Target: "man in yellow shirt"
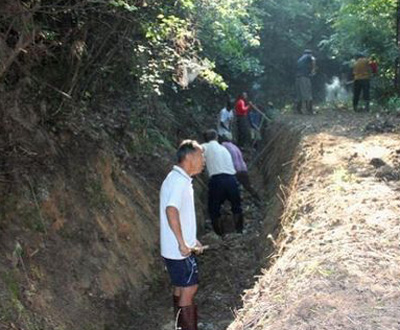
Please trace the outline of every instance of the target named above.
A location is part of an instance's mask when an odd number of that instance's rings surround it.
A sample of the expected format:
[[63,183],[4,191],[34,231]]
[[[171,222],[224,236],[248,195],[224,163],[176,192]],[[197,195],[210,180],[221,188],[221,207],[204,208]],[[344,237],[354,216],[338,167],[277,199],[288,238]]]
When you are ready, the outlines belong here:
[[368,58],[364,54],[360,53],[356,55],[356,61],[353,68],[354,81],[353,94],[353,108],[355,112],[358,112],[358,104],[361,94],[363,94],[363,98],[365,102],[365,112],[369,112],[370,93],[370,89],[371,67]]

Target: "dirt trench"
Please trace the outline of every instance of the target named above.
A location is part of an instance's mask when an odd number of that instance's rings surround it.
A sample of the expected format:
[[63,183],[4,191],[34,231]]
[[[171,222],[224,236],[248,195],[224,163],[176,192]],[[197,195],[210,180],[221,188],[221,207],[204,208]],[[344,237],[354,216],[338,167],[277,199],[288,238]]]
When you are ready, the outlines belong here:
[[[205,228],[199,239],[202,243],[210,246],[209,250],[199,257],[200,277],[201,283],[196,299],[199,312],[199,329],[216,330],[226,329],[233,320],[237,309],[241,307],[243,293],[252,287],[260,274],[262,268],[268,267],[269,261],[269,256],[275,248],[274,243],[280,229],[279,222],[283,207],[282,202],[285,198],[285,187],[289,186],[294,166],[296,162],[296,149],[300,140],[301,130],[282,121],[270,125],[265,131],[264,138],[257,151],[251,155],[245,154],[253,184],[262,196],[262,203],[257,205],[252,198],[246,191],[242,191],[245,217],[246,221],[244,234],[240,235],[232,233],[221,239],[213,233],[209,221],[205,220]],[[172,298],[167,274],[164,272],[157,282],[151,283],[149,294],[143,298],[143,304],[136,306],[125,324],[124,329],[150,329],[174,330],[174,324],[172,316]],[[205,190],[194,192],[202,195],[203,203],[206,196]],[[228,231],[230,226],[228,214],[225,219]]]

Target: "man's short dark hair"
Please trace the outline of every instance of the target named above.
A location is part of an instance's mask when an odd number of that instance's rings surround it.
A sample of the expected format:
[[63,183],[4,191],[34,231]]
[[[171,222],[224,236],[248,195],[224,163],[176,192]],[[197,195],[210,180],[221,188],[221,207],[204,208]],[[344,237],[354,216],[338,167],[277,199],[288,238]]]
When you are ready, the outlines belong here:
[[193,140],[184,140],[180,145],[178,149],[176,155],[178,164],[179,163],[180,163],[185,159],[188,154],[194,153],[198,150],[200,149],[201,150],[202,148],[197,141]]
[[217,131],[213,129],[208,129],[210,130],[206,130],[203,134],[203,135],[205,142],[209,142],[213,140],[216,140],[218,136]]

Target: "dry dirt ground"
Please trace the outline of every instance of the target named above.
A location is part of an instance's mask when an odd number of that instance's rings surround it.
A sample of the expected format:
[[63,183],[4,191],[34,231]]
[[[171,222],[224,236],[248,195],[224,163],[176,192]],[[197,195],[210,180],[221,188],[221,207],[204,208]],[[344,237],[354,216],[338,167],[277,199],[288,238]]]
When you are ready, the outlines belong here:
[[262,270],[263,274],[253,288],[244,293],[244,306],[228,329],[232,330],[251,329],[354,329],[367,330],[400,329],[400,151],[399,118],[378,118],[373,115],[332,112],[311,117],[292,117],[285,120],[304,127],[304,137],[301,143],[296,171],[282,217],[282,228],[275,255],[275,263],[267,270]]
[[[267,198],[261,207],[255,205],[245,193],[246,232],[243,236],[231,235],[221,241],[209,231],[202,238],[203,244],[210,244],[211,249],[200,257],[201,283],[197,299],[199,310],[199,330],[285,329],[400,329],[400,152],[399,119],[378,117],[371,114],[353,114],[337,111],[326,111],[313,116],[286,116],[281,119],[288,128],[287,135],[294,130],[302,130],[302,139],[293,160],[294,171],[290,185],[273,192],[264,190],[264,196],[279,195],[284,205],[283,214],[275,220],[281,221],[280,233],[276,240],[266,237],[264,219],[271,208]],[[128,329],[173,329],[171,297],[165,274],[141,307],[136,310]],[[259,254],[272,241],[275,246],[274,255]],[[262,190],[260,174],[255,170],[252,174],[258,188]]]

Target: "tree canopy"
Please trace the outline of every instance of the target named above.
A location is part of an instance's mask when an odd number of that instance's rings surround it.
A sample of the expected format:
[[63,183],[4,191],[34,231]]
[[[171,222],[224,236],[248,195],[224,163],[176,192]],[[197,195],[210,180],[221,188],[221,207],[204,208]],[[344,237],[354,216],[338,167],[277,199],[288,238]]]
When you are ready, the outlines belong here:
[[[362,51],[375,57],[379,64],[379,94],[387,98],[394,94],[393,81],[397,68],[399,50],[396,41],[396,19],[397,1],[392,0],[195,0],[162,1],[158,0],[64,0],[60,1],[6,0],[0,3],[0,84],[2,89],[10,92],[24,90],[21,102],[34,104],[35,111],[47,114],[42,122],[57,126],[74,123],[74,127],[84,126],[85,115],[99,109],[101,104],[121,102],[130,106],[132,119],[129,124],[145,131],[155,119],[153,99],[166,96],[165,101],[182,96],[189,103],[200,98],[187,98],[187,92],[199,85],[219,95],[227,93],[233,96],[244,89],[253,92],[262,101],[275,101],[283,105],[292,102],[294,95],[293,79],[296,61],[305,48],[311,48],[317,57],[318,73],[315,79],[317,99],[323,100],[323,85],[334,75],[338,75],[341,64],[349,62],[356,52]],[[172,117],[179,110],[170,109]]]
[[[66,93],[79,92],[91,96],[97,78],[109,78],[115,73],[137,83],[145,94],[161,94],[164,87],[185,87],[197,77],[219,88],[225,89],[232,83],[242,80],[248,81],[263,77],[265,81],[288,79],[291,74],[294,58],[306,47],[311,48],[324,58],[345,60],[362,50],[378,58],[387,77],[393,76],[394,63],[398,55],[396,41],[396,0],[337,0],[333,1],[301,0],[266,1],[258,0],[232,0],[226,1],[208,0],[144,1],[136,0],[58,1],[56,5],[51,1],[4,1],[0,7],[2,39],[1,49],[2,57],[1,79],[9,86],[22,64],[29,70],[43,66],[44,62],[66,72],[64,81],[58,81],[52,76],[48,82]],[[90,78],[80,87],[78,81],[87,71]],[[115,90],[119,88],[118,84],[109,88]],[[120,52],[116,59],[117,48]]]

